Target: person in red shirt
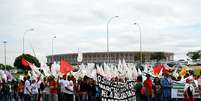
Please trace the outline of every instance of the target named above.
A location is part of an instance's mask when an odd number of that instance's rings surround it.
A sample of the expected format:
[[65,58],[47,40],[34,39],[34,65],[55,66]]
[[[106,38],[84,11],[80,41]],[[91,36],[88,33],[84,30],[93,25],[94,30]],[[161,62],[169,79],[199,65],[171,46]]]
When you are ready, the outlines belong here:
[[58,97],[57,92],[58,84],[56,80],[55,82],[53,75],[51,78],[50,76],[49,89],[50,87],[49,93],[50,91],[50,101],[58,101]]
[[145,91],[146,101],[151,101],[152,97],[152,79],[151,81],[150,76],[148,73],[146,76],[147,78],[144,82]]

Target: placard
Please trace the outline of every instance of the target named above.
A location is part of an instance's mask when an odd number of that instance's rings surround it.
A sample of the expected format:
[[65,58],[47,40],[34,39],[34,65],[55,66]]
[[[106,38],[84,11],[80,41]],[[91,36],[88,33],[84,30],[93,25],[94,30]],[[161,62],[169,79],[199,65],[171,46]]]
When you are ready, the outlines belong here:
[[135,95],[134,88],[134,81],[129,81],[125,83],[121,82],[116,82],[107,80],[106,78],[101,75],[97,74],[97,82],[99,86],[101,91],[101,95],[102,101],[107,100],[131,100],[133,99]]

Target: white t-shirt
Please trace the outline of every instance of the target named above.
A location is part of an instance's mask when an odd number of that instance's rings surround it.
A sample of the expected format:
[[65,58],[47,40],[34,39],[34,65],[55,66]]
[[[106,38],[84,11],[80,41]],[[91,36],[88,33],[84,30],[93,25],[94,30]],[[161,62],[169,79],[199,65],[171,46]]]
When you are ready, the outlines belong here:
[[[65,88],[64,92],[68,94],[73,94],[73,88],[74,86],[72,81],[65,80],[64,83]],[[67,89],[66,90],[66,88],[67,88]]]
[[61,88],[61,92],[65,92],[65,86],[66,80],[62,79],[58,81],[60,82],[59,83]]
[[29,80],[27,80],[25,81],[24,94],[30,94],[31,90],[31,85]]
[[31,83],[31,90],[32,94],[38,94],[38,87],[37,83],[33,83],[32,85]]
[[43,82],[40,80],[35,82],[37,83],[37,88],[40,89],[40,84]]

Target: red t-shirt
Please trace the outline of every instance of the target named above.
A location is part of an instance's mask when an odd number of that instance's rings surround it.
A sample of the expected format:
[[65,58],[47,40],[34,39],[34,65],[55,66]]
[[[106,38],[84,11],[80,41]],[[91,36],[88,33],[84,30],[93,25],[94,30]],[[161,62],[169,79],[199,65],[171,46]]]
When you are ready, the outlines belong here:
[[53,80],[54,81],[51,81],[49,85],[50,87],[50,94],[57,94],[57,82]]
[[144,86],[147,90],[149,95],[152,96],[152,80],[150,79],[146,79],[144,82]]

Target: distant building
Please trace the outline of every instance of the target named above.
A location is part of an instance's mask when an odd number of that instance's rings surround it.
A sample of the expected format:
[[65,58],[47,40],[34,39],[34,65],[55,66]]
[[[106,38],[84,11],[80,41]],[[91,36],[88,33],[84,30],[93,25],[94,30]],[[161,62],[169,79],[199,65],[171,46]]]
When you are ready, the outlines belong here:
[[[102,63],[110,61],[108,62],[112,63],[118,63],[119,61],[119,59],[126,59],[124,60],[128,63],[131,63],[136,62],[136,56],[140,57],[139,56],[139,53],[141,52],[130,51],[127,51],[123,52],[109,52],[109,56],[108,58],[108,53],[106,52],[92,52],[82,53],[83,56],[82,63]],[[52,55],[46,57],[47,59],[47,63],[52,63],[52,61],[56,61],[57,62],[61,60],[62,58],[66,60],[71,64],[77,64],[77,61],[78,53],[71,53],[67,54],[57,54],[52,56]],[[165,61],[170,61],[174,59],[174,53],[168,52],[162,52],[160,53],[164,53],[165,59],[166,57]],[[158,52],[142,52],[142,53],[144,57],[145,61],[151,61],[151,59],[150,59],[152,54],[156,53]]]

